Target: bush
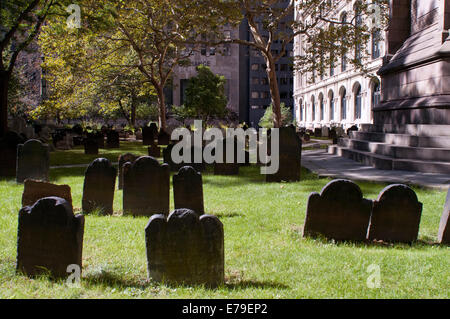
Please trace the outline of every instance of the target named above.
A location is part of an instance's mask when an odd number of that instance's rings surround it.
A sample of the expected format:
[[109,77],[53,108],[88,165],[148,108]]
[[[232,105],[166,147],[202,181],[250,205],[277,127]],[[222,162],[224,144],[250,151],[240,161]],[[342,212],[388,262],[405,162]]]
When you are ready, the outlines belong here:
[[[273,108],[271,104],[266,110],[264,115],[261,119],[259,123],[259,126],[265,128],[273,128],[274,126],[274,121]],[[286,126],[292,124],[293,120],[292,112],[290,108],[286,107],[284,103],[281,103],[280,108],[281,108],[282,122],[282,126]]]

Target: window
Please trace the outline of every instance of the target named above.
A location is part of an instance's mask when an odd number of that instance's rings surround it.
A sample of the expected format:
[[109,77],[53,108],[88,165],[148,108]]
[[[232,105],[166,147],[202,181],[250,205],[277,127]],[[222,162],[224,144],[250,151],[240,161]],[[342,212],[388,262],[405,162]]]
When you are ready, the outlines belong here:
[[346,91],[344,88],[344,90],[341,97],[341,119],[344,120],[347,118],[347,106],[346,95]]
[[379,58],[381,55],[381,50],[380,46],[381,42],[380,40],[381,36],[380,31],[377,31],[372,34],[372,58],[375,59]]
[[261,85],[268,85],[269,83],[268,82],[268,78],[261,78]]
[[223,55],[226,56],[231,56],[231,45],[229,44],[225,44],[223,47]]
[[316,112],[315,107],[315,100],[313,96],[312,101],[312,121],[315,121],[316,118],[315,113],[316,113],[315,110]]
[[335,110],[334,103],[334,94],[332,91],[329,97],[330,103],[329,107],[330,115],[330,121],[334,120],[334,114]]
[[263,91],[265,92],[261,92],[261,98],[264,99],[268,99],[270,97],[270,93],[267,91]]
[[362,115],[362,101],[361,86],[359,86],[355,94],[355,118],[357,119],[361,119]]
[[259,96],[259,92],[255,91],[252,91],[251,96],[252,99],[258,99],[260,95]]
[[259,64],[252,64],[251,69],[253,71],[258,71],[259,69]]
[[320,121],[323,121],[324,119],[324,105],[323,96],[320,100]]
[[380,102],[381,93],[380,88],[380,83],[378,82],[377,81],[374,85],[372,93],[372,109],[377,106]]
[[260,83],[259,78],[255,77],[253,77],[251,81],[251,84],[254,85],[259,85]]

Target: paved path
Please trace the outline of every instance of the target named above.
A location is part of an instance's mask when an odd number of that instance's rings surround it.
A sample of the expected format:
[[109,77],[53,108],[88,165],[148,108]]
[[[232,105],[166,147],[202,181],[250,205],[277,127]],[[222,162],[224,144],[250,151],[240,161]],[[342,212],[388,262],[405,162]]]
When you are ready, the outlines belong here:
[[319,150],[303,151],[302,156],[302,166],[322,177],[342,178],[357,181],[369,181],[391,183],[399,183],[420,186],[433,189],[449,190],[450,182],[450,175],[425,173],[417,172],[393,170],[380,170],[336,155],[328,154],[326,149]]

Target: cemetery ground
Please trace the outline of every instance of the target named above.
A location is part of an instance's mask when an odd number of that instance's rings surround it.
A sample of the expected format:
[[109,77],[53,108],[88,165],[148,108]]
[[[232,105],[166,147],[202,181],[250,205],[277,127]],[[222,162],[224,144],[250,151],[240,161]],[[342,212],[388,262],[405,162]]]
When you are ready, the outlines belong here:
[[[418,242],[413,244],[335,243],[331,241],[302,238],[308,196],[312,192],[319,192],[331,180],[322,179],[302,168],[302,181],[297,183],[265,183],[258,167],[240,167],[240,176],[214,176],[211,168],[203,173],[203,188],[206,214],[216,215],[224,224],[225,242],[225,284],[216,289],[158,284],[147,281],[147,266],[144,229],[148,221],[147,217],[122,216],[122,191],[116,190],[114,202],[115,215],[106,217],[92,214],[86,216],[83,250],[83,270],[80,288],[68,287],[64,281],[52,281],[44,277],[32,279],[16,274],[17,225],[23,186],[15,183],[14,179],[0,181],[0,298],[245,298],[450,298],[450,252],[448,247],[435,244],[446,192],[413,187],[423,208]],[[140,143],[121,142],[121,149],[100,150],[100,155],[84,156],[82,148],[51,153],[51,166],[87,164],[97,157],[105,157],[116,163],[119,155],[129,152],[142,155],[147,155],[147,148]],[[80,214],[85,166],[50,169],[50,182],[71,185],[74,211]],[[365,198],[375,199],[386,184],[359,182]],[[372,265],[379,265],[381,286],[374,289],[368,287],[367,280],[371,274],[367,269]],[[171,209],[173,209],[173,194],[171,190]]]

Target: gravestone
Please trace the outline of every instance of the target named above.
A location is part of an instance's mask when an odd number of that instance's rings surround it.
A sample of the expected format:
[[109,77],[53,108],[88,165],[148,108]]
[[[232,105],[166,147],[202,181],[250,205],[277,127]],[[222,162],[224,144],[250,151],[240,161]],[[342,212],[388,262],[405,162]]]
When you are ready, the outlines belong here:
[[127,162],[133,163],[135,160],[139,158],[140,157],[130,153],[125,153],[127,154],[120,155],[118,161],[119,165],[118,176],[118,189],[123,189],[123,165]]
[[116,148],[120,148],[120,139],[118,131],[110,130],[106,133],[107,138],[106,147],[112,149]]
[[303,237],[317,237],[321,236],[339,241],[364,241],[366,237],[372,209],[372,201],[363,198],[363,195],[358,185],[348,180],[334,180],[327,184],[322,190],[321,194],[313,193],[309,196]]
[[123,167],[123,208],[124,214],[131,214],[135,216],[150,216],[154,214],[163,214],[167,215],[169,213],[170,169],[167,164],[160,165],[159,161],[152,157],[148,157],[144,156],[139,158],[134,163],[125,163]]
[[23,138],[19,136],[16,132],[8,131],[10,132],[5,133],[4,137],[0,139],[0,150],[1,154],[0,159],[0,177],[15,177],[17,170],[17,151],[18,145],[24,143]]
[[148,270],[149,278],[157,282],[166,282],[174,284],[203,285],[210,287],[216,287],[224,283],[224,236],[223,225],[217,217],[209,215],[200,216],[191,210],[185,209],[179,209],[172,212],[168,218],[162,215],[153,215],[145,229]]
[[22,207],[31,206],[40,199],[47,197],[57,197],[65,199],[72,207],[71,187],[67,185],[58,185],[45,182],[27,179],[24,184],[24,189],[22,197]]
[[404,185],[395,184],[387,187],[381,192],[378,198],[374,203],[368,234],[368,240],[381,240],[387,242],[397,242],[410,243],[417,240],[422,210],[422,203],[419,202],[415,193],[412,189]]
[[202,177],[201,173],[197,172],[192,166],[186,166],[181,168],[177,174],[173,175],[173,183],[174,201],[175,209],[179,209],[184,208],[190,209],[200,215],[204,213],[203,187],[202,182]]
[[148,155],[152,157],[158,158],[161,157],[161,148],[155,143],[148,147]]
[[90,134],[84,139],[84,144],[85,154],[88,155],[98,155],[99,153],[99,149],[98,138],[96,138]]
[[99,148],[105,148],[105,136],[103,132],[99,131],[100,132],[90,133],[97,142]]
[[[233,139],[227,139],[223,140],[223,157],[222,159],[223,163],[219,163],[215,162],[214,165],[214,175],[239,175],[239,169],[240,165],[238,162],[238,158],[237,154],[238,150],[237,142],[237,138]],[[226,144],[233,142],[234,156],[231,163],[227,161],[227,155]]]
[[450,227],[449,223],[450,207],[450,188],[449,188],[444,209],[443,214],[441,218],[438,236],[438,242],[442,244],[450,244]]
[[32,207],[28,206],[21,209],[19,213],[18,224],[17,271],[25,274],[29,276],[35,276],[43,274],[48,274],[54,278],[68,278],[67,266],[71,265],[78,265],[81,271],[82,263],[82,252],[84,228],[84,215],[78,215],[74,216],[72,208],[69,202],[61,198],[55,197],[48,197],[39,200]]
[[329,132],[330,132],[328,127],[327,126],[323,126],[321,129],[321,136],[324,137],[328,138],[329,136]]
[[295,131],[292,127],[284,127],[279,129],[279,169],[277,173],[273,174],[266,174],[266,182],[296,181],[300,181],[301,167],[301,159],[302,143]]
[[44,144],[38,140],[30,140],[23,144],[19,144],[17,150],[17,172],[16,179],[17,183],[23,183],[27,179],[31,179],[43,181],[48,181],[50,161],[49,148],[47,144]]
[[143,139],[143,145],[153,145],[158,136],[158,129],[156,124],[155,123],[151,123],[150,126],[147,126],[143,127],[142,131]]
[[333,144],[337,144],[338,140],[337,133],[335,128],[332,128],[329,133],[329,137],[333,142]]
[[322,129],[320,128],[315,128],[314,131],[314,136],[317,137],[322,137]]
[[102,214],[107,215],[113,214],[113,204],[116,178],[117,174],[117,169],[111,165],[110,161],[104,158],[100,158],[93,161],[86,170],[85,173],[83,192],[82,206],[83,212],[90,213],[96,209],[100,209]]
[[171,137],[168,133],[163,130],[161,130],[158,135],[158,145],[169,145],[171,138]]

